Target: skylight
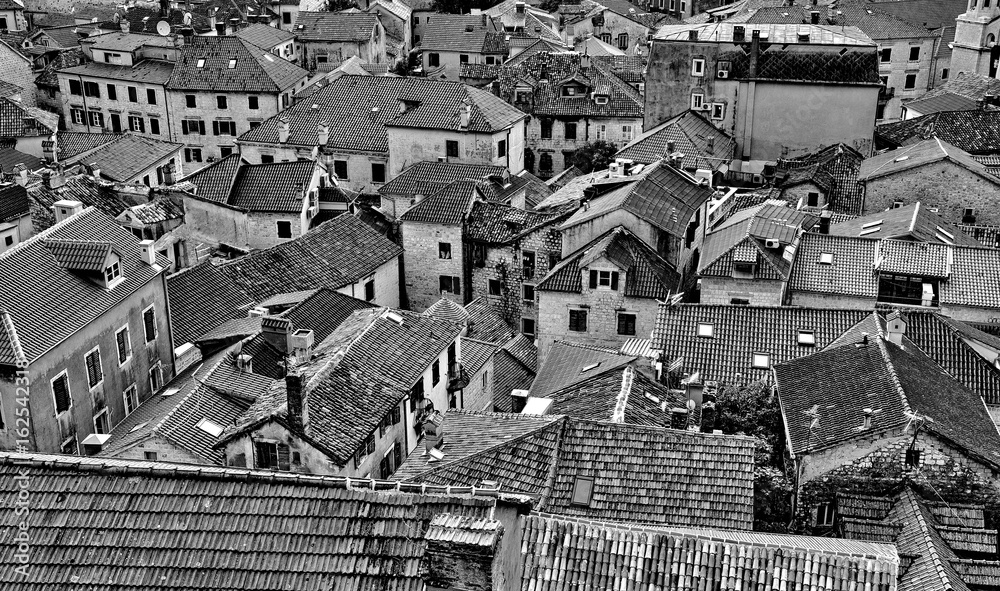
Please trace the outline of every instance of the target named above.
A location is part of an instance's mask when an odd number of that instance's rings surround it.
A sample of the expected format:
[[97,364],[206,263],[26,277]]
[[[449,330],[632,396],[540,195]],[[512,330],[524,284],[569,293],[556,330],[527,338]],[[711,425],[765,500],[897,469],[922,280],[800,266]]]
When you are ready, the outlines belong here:
[[814,346],[816,343],[815,335],[814,331],[799,330],[797,340],[798,344],[806,346]]
[[589,365],[588,365],[582,368],[581,373],[582,373],[595,369],[600,366],[600,362],[599,362]]
[[707,323],[699,323],[697,327],[697,336],[710,338],[714,336],[714,325]]
[[231,69],[235,69],[237,60],[235,59],[230,59],[228,63],[228,68]]
[[590,477],[577,476],[574,483],[571,501],[571,505],[590,506],[593,494],[594,478]]
[[179,392],[179,388],[168,388],[161,393],[161,396],[166,397],[171,396],[176,393]]
[[206,418],[198,422],[196,426],[214,437],[218,437],[224,430],[222,426]]
[[883,220],[879,220],[867,223],[863,225],[862,224],[862,229],[866,229],[874,227],[879,226],[883,223]]
[[143,422],[132,427],[129,432],[130,433],[137,431],[147,426],[149,422]]
[[198,59],[196,66],[198,68],[204,68],[205,63],[205,59]]
[[829,265],[833,263],[833,253],[820,253],[819,264],[825,264]]

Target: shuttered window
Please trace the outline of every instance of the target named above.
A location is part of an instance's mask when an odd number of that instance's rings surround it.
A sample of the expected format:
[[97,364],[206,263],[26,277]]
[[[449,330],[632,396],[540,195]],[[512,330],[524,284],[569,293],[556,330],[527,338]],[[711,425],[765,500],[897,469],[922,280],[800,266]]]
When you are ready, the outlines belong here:
[[605,271],[591,270],[589,274],[589,288],[596,289],[600,288],[605,289],[618,290],[619,280],[619,273],[612,271]]
[[57,414],[70,410],[71,405],[71,400],[68,383],[67,375],[64,373],[52,381],[53,392]]
[[155,313],[154,308],[149,308],[143,312],[143,319],[145,339],[147,343],[155,340],[156,336]]
[[101,365],[100,353],[98,349],[95,349],[88,353],[85,358],[89,386],[92,388],[99,384],[103,379],[103,375]]
[[570,310],[569,315],[569,330],[577,332],[587,332],[587,311],[583,310]]
[[116,335],[116,341],[118,353],[118,359],[120,364],[124,364],[131,356],[131,347],[128,326],[120,330]]

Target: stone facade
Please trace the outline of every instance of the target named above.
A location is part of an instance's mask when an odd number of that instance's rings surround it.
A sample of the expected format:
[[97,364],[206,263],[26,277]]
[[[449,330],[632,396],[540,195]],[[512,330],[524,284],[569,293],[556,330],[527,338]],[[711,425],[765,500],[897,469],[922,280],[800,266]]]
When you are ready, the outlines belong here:
[[[404,260],[405,291],[410,310],[423,311],[442,298],[447,298],[463,306],[469,300],[469,283],[467,279],[462,228],[459,224],[455,226],[417,222],[402,222],[401,231]],[[458,293],[442,292],[441,277],[456,278],[459,286]],[[445,258],[441,247],[443,243],[450,247],[450,256]]]
[[967,12],[957,17],[951,60],[951,75],[961,72],[972,72],[986,76],[995,77],[997,69],[995,62],[1000,52],[997,48],[996,42],[1000,32],[1000,22],[997,18],[1000,14],[1000,7],[984,1],[971,3]]
[[700,303],[727,305],[732,304],[734,299],[745,300],[752,306],[778,306],[782,304],[785,282],[781,281],[761,279],[746,279],[727,277],[700,277]]
[[110,452],[102,452],[100,456],[126,460],[152,460],[164,462],[192,464],[204,464],[205,460],[165,438],[155,435],[127,447]]
[[[387,126],[390,164],[386,179],[388,181],[413,164],[424,161],[435,161],[444,156],[450,162],[468,164],[483,164],[507,167],[512,175],[518,174],[524,170],[525,125],[523,120],[510,127],[491,134],[446,130],[422,129]],[[447,153],[447,141],[458,141],[458,156],[449,157]],[[501,153],[501,142],[505,147]]]
[[469,382],[460,395],[461,403],[466,410],[492,412],[494,404],[493,396],[494,364],[492,355],[489,360],[474,374],[469,375]]
[[[636,118],[542,117],[532,117],[528,122],[526,133],[526,149],[532,152],[530,166],[526,166],[530,172],[535,173],[542,178],[548,178],[570,167],[573,153],[586,144],[600,139],[621,148],[642,133],[643,122],[641,117]],[[566,123],[575,123],[575,139],[567,139]],[[548,139],[542,137],[543,120],[547,130],[551,129]]]
[[345,60],[351,57],[358,57],[364,63],[380,64],[386,61],[386,38],[384,29],[380,21],[373,30],[371,38],[364,42],[342,41],[338,42],[300,41],[296,42],[296,52],[300,58],[302,67],[312,71],[329,71],[336,67]]
[[647,46],[647,37],[652,31],[646,26],[609,10],[604,10],[598,17],[599,26],[594,24],[595,19],[587,18],[575,23],[567,25],[562,29],[562,36],[565,43],[570,46],[574,46],[588,37],[592,36],[621,49],[631,55],[633,50],[638,46],[644,54]]
[[[885,86],[894,90],[891,98],[882,104],[876,117],[881,123],[900,119],[903,103],[923,95],[934,86],[932,63],[934,59],[935,37],[929,36],[923,38],[911,39],[879,40],[878,45],[880,53],[879,72]],[[917,60],[911,60],[913,51],[917,53]]]
[[[168,125],[168,107],[164,84],[141,81],[130,77],[120,80],[104,77],[59,73],[59,95],[64,100],[61,108],[66,131],[97,133],[129,131],[157,139],[172,140],[176,137]],[[79,82],[81,87],[89,83],[96,84],[100,95],[96,97],[71,92],[70,79]],[[109,86],[115,89],[115,99],[110,97]],[[99,119],[90,113],[101,113]],[[153,95],[155,103],[149,101]],[[130,97],[138,99],[133,102]]]
[[33,229],[30,215],[25,215],[6,221],[0,221],[0,254],[31,237],[33,233]]
[[[33,72],[32,61],[4,43],[0,43],[0,72],[3,72],[5,81],[22,88],[21,97],[22,104],[29,106],[36,106],[36,93],[35,78],[37,74]],[[4,18],[1,11],[0,18]]]

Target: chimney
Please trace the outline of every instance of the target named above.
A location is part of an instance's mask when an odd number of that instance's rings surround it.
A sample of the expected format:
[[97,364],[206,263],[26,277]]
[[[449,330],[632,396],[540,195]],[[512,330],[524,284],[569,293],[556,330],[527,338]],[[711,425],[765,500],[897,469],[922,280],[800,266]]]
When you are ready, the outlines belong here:
[[469,127],[471,116],[471,111],[472,109],[471,104],[463,101],[463,102],[460,108],[460,129],[466,129]]
[[895,310],[886,318],[886,325],[887,339],[899,347],[903,347],[902,339],[905,334],[907,324],[905,320],[898,310]]
[[324,148],[329,140],[329,124],[326,120],[319,122],[317,129],[317,145]]
[[698,30],[696,29],[692,29],[690,30],[689,31],[689,41],[698,41],[699,35]]
[[283,354],[288,355],[291,351],[292,322],[288,319],[271,316],[267,316],[263,318],[261,323],[262,335],[265,340]]
[[154,240],[142,240],[140,243],[140,254],[142,262],[149,266],[152,266],[156,264],[156,257],[154,249]]
[[737,25],[733,27],[733,36],[734,42],[743,42],[745,39],[745,27],[741,25]]
[[505,544],[503,539],[518,536],[516,532],[506,531],[503,523],[491,517],[480,517],[464,516],[446,513],[440,513],[433,516],[425,536],[426,546],[421,572],[425,589],[450,589],[474,591],[485,591],[508,588],[503,582],[509,579],[504,564],[506,555],[515,555],[520,549],[508,548],[506,552],[503,547],[515,545],[513,543]]
[[811,20],[811,24],[816,25],[818,25],[820,21],[820,13],[818,10],[814,10],[810,12]]
[[862,428],[866,430],[872,428],[872,416],[874,413],[873,409],[869,407],[862,410],[863,414],[863,423]]
[[706,138],[706,151],[710,154],[714,154],[715,136],[710,136]]
[[665,155],[668,159],[676,150],[676,142],[673,140],[668,140],[666,147],[666,151]]
[[688,416],[688,410],[685,408],[671,408],[670,428],[683,430],[686,429]]
[[750,54],[748,73],[749,78],[756,78],[758,66],[760,47],[760,31],[755,29],[752,33],[751,51]]
[[211,6],[208,10],[207,15],[209,22],[209,28],[213,30],[217,30],[217,25],[215,13],[217,8]]
[[824,210],[820,215],[819,226],[819,234],[829,234],[830,227],[832,218],[832,212],[828,210]]
[[228,25],[227,30],[228,34],[233,34],[238,31],[240,22],[239,18],[236,17],[228,19]]
[[27,186],[28,178],[28,171],[26,166],[22,163],[19,163],[13,168],[14,180],[15,183],[23,187]]
[[519,15],[523,15],[525,12],[525,2],[519,0],[515,3],[516,13]]
[[314,332],[311,330],[299,329],[292,333],[290,341],[291,349],[295,357],[296,361],[300,363],[308,361],[311,359],[314,346]]
[[172,162],[167,164],[164,168],[164,184],[169,186],[175,183],[175,166]]
[[586,69],[590,68],[591,64],[591,57],[585,53],[580,56],[580,69]]
[[96,179],[99,179],[101,175],[101,170],[99,166],[96,162],[86,165],[87,172]]
[[289,138],[290,128],[289,119],[283,116],[279,117],[278,124],[278,134],[280,143],[287,143]]
[[[432,458],[436,455],[440,455],[440,449],[445,445],[443,424],[444,416],[438,411],[432,411],[430,415],[426,417],[423,425],[425,444],[425,455],[431,454]],[[434,450],[438,450],[437,454],[431,452]]]
[[66,219],[83,211],[84,207],[82,202],[70,200],[61,200],[54,203],[52,207],[55,215],[56,223],[58,223]]
[[102,450],[105,443],[112,436],[109,434],[99,434],[95,433],[88,436],[81,442],[86,456],[93,456],[99,454]]
[[528,390],[518,389],[514,389],[511,393],[512,406],[511,411],[513,413],[518,413],[522,412],[527,402],[528,394]]
[[124,33],[130,33],[130,23],[127,18],[123,17],[119,23],[121,31]]
[[308,408],[305,402],[305,394],[303,391],[303,377],[297,372],[291,370],[285,378],[286,394],[286,414],[289,424],[293,430],[305,431],[309,426]]

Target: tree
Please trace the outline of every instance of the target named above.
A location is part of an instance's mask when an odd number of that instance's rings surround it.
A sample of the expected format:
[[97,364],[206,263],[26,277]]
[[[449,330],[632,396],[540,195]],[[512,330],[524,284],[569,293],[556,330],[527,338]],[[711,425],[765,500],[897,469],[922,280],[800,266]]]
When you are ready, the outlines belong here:
[[473,9],[485,10],[499,3],[500,0],[432,0],[431,9],[437,12],[459,14],[467,14]]
[[358,7],[356,0],[327,0],[327,11],[332,12],[336,12]]
[[605,170],[614,160],[614,156],[618,150],[617,145],[601,140],[588,143],[576,150],[572,158],[572,163],[585,173],[589,173],[598,170]]
[[544,11],[555,15],[558,11],[560,4],[570,4],[573,2],[560,2],[560,0],[543,0],[538,6],[538,8]]

